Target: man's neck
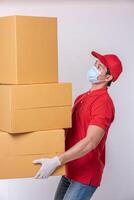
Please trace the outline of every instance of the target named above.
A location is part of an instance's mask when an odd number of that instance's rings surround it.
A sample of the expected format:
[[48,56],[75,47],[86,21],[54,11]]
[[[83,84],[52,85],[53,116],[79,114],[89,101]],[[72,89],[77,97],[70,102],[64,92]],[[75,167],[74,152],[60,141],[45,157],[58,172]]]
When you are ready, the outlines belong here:
[[90,91],[91,91],[103,88],[107,88],[108,87],[104,84],[92,84]]

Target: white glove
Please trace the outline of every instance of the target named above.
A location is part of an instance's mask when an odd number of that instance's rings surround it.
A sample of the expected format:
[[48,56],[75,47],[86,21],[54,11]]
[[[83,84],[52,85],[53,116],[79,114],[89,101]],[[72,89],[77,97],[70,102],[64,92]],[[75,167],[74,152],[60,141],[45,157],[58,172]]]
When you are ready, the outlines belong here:
[[36,160],[33,161],[34,164],[42,164],[41,168],[39,170],[35,176],[34,178],[47,178],[54,172],[57,167],[61,165],[61,163],[58,156],[56,156],[52,158],[44,158]]

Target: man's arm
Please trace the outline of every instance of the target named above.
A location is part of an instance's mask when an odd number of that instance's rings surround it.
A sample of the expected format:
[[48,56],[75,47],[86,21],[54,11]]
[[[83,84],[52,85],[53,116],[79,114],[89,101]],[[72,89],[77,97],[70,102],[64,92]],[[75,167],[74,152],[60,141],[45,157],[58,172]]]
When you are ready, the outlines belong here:
[[88,128],[87,132],[87,136],[77,143],[72,147],[66,151],[52,158],[46,158],[35,160],[32,162],[35,164],[42,164],[42,165],[38,172],[36,173],[35,178],[46,178],[50,176],[58,166],[63,165],[68,162],[74,160],[83,156],[92,150],[95,149],[101,140],[105,132],[106,131],[102,128],[98,126],[94,125],[90,125]]
[[63,153],[62,154],[58,154],[59,159],[61,163],[61,165],[62,165],[70,161],[74,160],[83,156],[97,147],[97,146],[100,142],[105,133],[105,130],[102,128],[98,126],[94,125],[89,125],[88,129],[87,130],[87,136],[77,143],[72,147]]

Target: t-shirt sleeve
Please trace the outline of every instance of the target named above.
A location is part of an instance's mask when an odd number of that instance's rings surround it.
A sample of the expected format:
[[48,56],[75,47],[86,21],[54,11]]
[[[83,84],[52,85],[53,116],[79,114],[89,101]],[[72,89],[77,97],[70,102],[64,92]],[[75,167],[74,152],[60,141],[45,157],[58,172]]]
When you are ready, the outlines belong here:
[[112,122],[114,119],[114,108],[108,100],[103,100],[102,102],[102,100],[99,102],[95,102],[92,106],[90,116],[90,120],[89,125],[96,125],[104,129],[105,130],[107,130],[110,126]]

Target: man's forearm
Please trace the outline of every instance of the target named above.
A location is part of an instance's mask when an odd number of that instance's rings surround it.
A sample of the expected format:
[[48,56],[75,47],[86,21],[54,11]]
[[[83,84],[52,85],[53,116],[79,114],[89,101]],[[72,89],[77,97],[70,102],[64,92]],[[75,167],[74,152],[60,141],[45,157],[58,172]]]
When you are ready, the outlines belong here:
[[62,165],[70,161],[74,160],[83,156],[89,152],[94,149],[94,145],[85,138],[83,139],[79,142],[77,143],[72,147],[63,153],[58,155]]

